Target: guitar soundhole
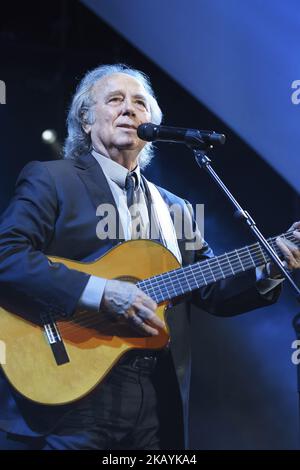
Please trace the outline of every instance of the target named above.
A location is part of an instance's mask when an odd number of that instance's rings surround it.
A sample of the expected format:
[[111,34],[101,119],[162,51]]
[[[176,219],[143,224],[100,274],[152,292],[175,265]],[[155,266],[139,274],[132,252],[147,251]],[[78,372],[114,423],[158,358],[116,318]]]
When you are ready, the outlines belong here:
[[115,279],[125,282],[130,282],[135,284],[141,280],[137,278],[132,276],[124,275],[126,276],[121,276]]

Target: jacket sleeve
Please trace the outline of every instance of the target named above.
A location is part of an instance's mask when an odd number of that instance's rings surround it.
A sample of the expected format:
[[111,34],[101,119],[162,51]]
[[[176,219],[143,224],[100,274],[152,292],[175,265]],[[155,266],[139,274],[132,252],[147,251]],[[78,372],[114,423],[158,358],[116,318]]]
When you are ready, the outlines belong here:
[[59,208],[56,192],[55,182],[49,172],[45,164],[41,162],[30,162],[23,170],[17,180],[15,194],[10,204],[0,219],[0,305],[6,309],[38,321],[41,314],[53,314],[68,318],[74,312],[79,298],[89,279],[87,274],[69,269],[62,264],[50,262],[45,254],[48,245],[55,233],[55,226]]

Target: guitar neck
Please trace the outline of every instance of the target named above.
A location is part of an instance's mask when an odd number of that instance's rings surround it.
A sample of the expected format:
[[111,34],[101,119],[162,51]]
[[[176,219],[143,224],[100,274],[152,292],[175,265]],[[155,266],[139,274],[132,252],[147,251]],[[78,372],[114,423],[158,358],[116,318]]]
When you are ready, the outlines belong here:
[[[207,260],[198,262],[181,268],[146,279],[137,283],[136,285],[159,304],[197,289],[201,287],[209,285],[221,280],[229,278],[241,273],[265,264],[271,260],[268,255],[258,242],[254,244],[244,247]],[[279,235],[300,247],[300,242],[293,235],[292,231]],[[268,239],[268,241],[276,253],[281,257],[281,253],[276,243],[276,237]]]

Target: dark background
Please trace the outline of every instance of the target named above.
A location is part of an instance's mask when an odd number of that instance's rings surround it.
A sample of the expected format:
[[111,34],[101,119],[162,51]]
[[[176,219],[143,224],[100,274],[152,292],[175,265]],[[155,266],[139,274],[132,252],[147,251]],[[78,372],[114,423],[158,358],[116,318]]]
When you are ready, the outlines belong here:
[[[300,219],[300,196],[229,128],[157,67],[78,1],[31,2],[11,3],[1,7],[0,30],[0,79],[6,82],[6,105],[0,106],[1,197],[0,212],[4,209],[13,193],[14,183],[21,168],[29,161],[57,159],[52,149],[40,140],[43,129],[52,128],[57,131],[60,142],[64,141],[67,109],[76,85],[86,71],[104,63],[122,62],[144,71],[149,75],[164,115],[164,123],[175,126],[212,129],[227,134],[226,146],[214,150],[212,157],[214,167],[244,207],[253,215],[262,231],[269,236],[285,231],[293,221]],[[296,448],[298,444],[298,420],[295,366],[291,364],[291,344],[294,338],[291,320],[299,309],[289,288],[285,288],[281,299],[276,306],[231,319],[216,318],[198,310],[193,312],[193,373],[191,403],[191,423],[192,447],[202,449],[251,448]],[[180,145],[158,144],[157,156],[145,174],[149,179],[195,204],[205,203],[205,237],[218,254],[254,241],[246,230],[232,215],[232,208],[202,170],[198,169],[190,150]]]

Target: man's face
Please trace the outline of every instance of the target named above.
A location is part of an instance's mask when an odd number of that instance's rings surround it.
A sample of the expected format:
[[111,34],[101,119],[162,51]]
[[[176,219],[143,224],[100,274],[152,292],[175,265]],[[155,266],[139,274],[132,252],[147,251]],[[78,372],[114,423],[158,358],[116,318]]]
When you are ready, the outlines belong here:
[[86,130],[90,132],[93,145],[97,150],[107,156],[113,156],[117,151],[128,150],[132,150],[134,154],[138,155],[146,143],[138,138],[136,130],[139,125],[146,122],[150,122],[151,118],[149,99],[144,87],[133,77],[122,73],[116,73],[100,80],[96,83],[93,89],[93,93],[96,103],[93,108],[95,121],[94,124],[86,126]]

